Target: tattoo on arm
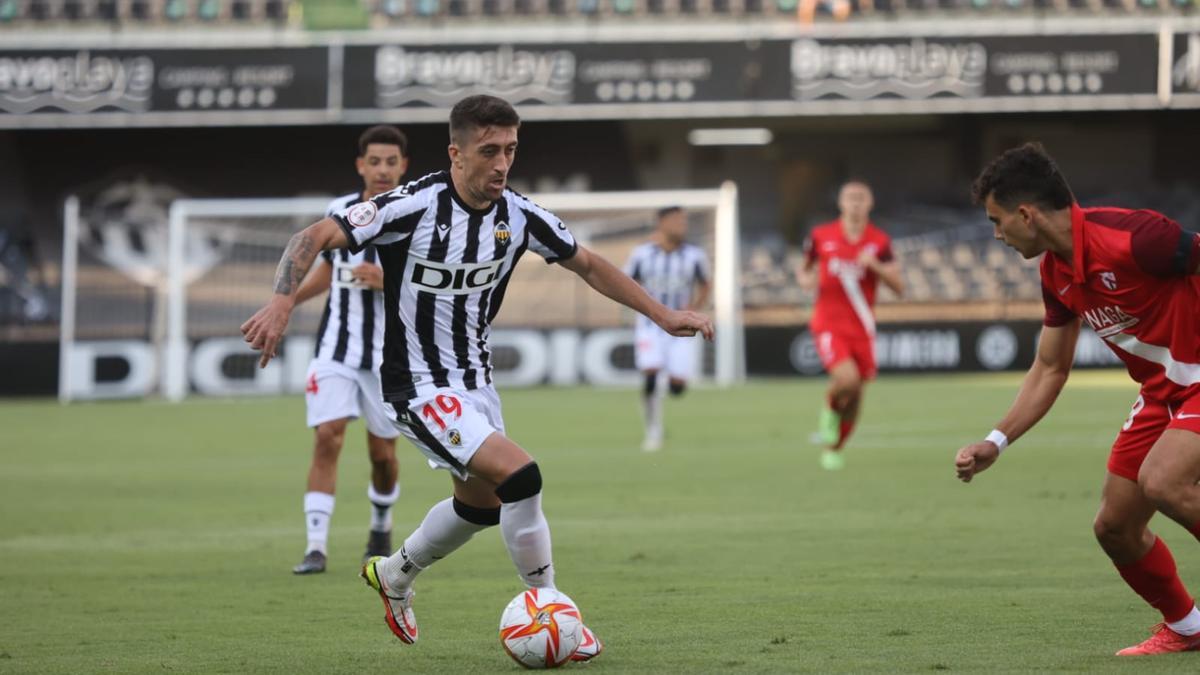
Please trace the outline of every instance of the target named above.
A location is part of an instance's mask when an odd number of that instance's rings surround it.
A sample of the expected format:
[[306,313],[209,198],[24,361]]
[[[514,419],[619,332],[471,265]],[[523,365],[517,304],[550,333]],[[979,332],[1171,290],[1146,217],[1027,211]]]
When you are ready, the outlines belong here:
[[301,231],[290,239],[276,272],[274,292],[280,295],[291,295],[300,285],[311,265],[316,255],[316,248],[311,235],[306,231]]

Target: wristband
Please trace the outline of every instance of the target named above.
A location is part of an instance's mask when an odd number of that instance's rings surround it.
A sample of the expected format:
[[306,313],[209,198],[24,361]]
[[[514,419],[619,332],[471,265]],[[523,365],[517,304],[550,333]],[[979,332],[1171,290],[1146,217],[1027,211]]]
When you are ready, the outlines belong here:
[[1003,452],[1009,443],[1007,436],[1002,432],[997,429],[994,429],[983,439],[996,445],[998,449],[998,453]]

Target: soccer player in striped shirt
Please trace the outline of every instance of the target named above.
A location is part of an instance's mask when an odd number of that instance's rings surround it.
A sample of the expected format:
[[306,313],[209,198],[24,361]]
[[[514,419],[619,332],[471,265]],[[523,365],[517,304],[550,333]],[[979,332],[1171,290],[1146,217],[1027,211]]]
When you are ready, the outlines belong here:
[[[527,250],[571,270],[597,291],[651,318],[669,334],[713,336],[711,320],[702,314],[666,308],[613,265],[576,243],[564,222],[505,186],[515,157],[520,117],[508,103],[492,96],[470,96],[454,106],[450,116],[450,167],[313,224],[292,238],[279,265],[273,298],[241,327],[246,340],[261,353],[263,366],[274,356],[293,308],[296,287],[320,250],[375,245],[384,271],[385,323],[383,395],[402,434],[421,450],[432,466],[450,471],[453,495],[433,506],[423,521],[392,556],[369,559],[361,574],[383,600],[388,628],[404,643],[416,642],[419,633],[412,609],[413,583],[418,574],[466,543],[476,533],[497,524],[521,580],[531,588],[555,587],[550,532],[542,510],[542,476],[536,460],[506,435],[498,396],[492,385],[489,332],[518,258]],[[585,628],[584,642],[572,658],[585,661],[600,653],[600,642]]]
[[[625,272],[661,303],[674,309],[700,310],[706,302],[711,289],[708,259],[703,249],[686,241],[688,221],[686,212],[678,206],[662,208],[657,215],[657,228],[651,240],[635,248],[626,264]],[[666,371],[669,390],[672,396],[681,396],[692,376],[696,361],[695,342],[693,338],[669,335],[647,317],[640,315],[636,318],[635,337],[635,365],[645,378],[642,395],[645,429],[642,449],[655,452],[661,448],[663,436],[661,371]]]
[[1117,652],[1120,657],[1200,650],[1200,612],[1180,579],[1171,551],[1147,526],[1158,511],[1200,538],[1200,276],[1200,237],[1159,212],[1114,208],[1081,208],[1055,163],[1039,144],[1027,144],[1003,153],[985,168],[974,184],[974,197],[994,224],[995,236],[1029,260],[1040,255],[1045,316],[1037,356],[1007,414],[984,440],[960,448],[955,460],[958,477],[966,483],[993,464],[1007,446],[1032,428],[1050,409],[1068,379],[1082,320],[1086,322],[1124,364],[1141,389],[1110,451],[1094,534],[1124,581],[1163,616],[1148,640]]
[[[383,339],[383,275],[373,246],[354,254],[346,250],[324,251],[297,292],[297,304],[329,291],[317,336],[317,348],[306,375],[307,424],[314,429],[314,448],[303,503],[307,535],[305,558],[292,570],[296,574],[322,573],[326,570],[328,530],[334,508],[337,465],[348,422],[357,417],[364,418],[372,474],[367,491],[372,507],[365,557],[391,554],[392,508],[399,496],[398,465],[395,453],[395,438],[399,436],[383,403],[379,378]],[[363,182],[363,190],[332,200],[325,215],[331,216],[355,204],[396,188],[408,167],[407,137],[392,125],[371,126],[359,137],[356,169]]]
[[817,292],[810,328],[820,358],[830,377],[826,404],[821,410],[816,441],[827,446],[821,457],[821,465],[828,470],[838,470],[844,466],[843,446],[852,432],[857,421],[866,382],[874,378],[876,371],[874,348],[875,325],[874,304],[880,280],[898,294],[903,292],[901,272],[892,252],[889,236],[870,221],[873,196],[869,186],[861,181],[849,181],[840,188],[838,199],[840,216],[837,220],[815,227],[805,242],[805,257],[797,275],[802,287]]

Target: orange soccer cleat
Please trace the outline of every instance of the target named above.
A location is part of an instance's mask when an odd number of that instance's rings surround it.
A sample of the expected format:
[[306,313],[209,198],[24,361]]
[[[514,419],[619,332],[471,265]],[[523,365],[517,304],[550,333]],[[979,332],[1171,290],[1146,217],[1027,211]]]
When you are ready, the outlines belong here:
[[372,557],[364,564],[360,575],[372,589],[378,592],[384,604],[386,611],[385,618],[391,632],[405,644],[414,644],[418,638],[418,628],[412,609],[413,592],[411,588],[406,589],[398,595],[392,595],[385,586],[376,568],[377,563],[383,561],[384,557]]
[[1164,623],[1159,623],[1152,629],[1153,635],[1141,643],[1121,650],[1116,653],[1117,656],[1134,656],[1162,654],[1200,650],[1200,634],[1185,636],[1175,632]]

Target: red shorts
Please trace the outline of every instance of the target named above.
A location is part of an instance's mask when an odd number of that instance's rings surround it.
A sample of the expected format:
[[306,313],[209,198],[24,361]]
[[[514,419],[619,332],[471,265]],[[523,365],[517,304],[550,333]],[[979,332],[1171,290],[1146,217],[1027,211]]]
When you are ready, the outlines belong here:
[[827,372],[831,371],[834,365],[846,359],[853,359],[857,366],[861,377],[865,380],[873,379],[877,373],[877,369],[874,352],[874,340],[869,337],[850,336],[829,331],[814,332],[814,339],[817,350],[824,367]]
[[1130,414],[1112,447],[1107,467],[1109,472],[1132,481],[1137,481],[1140,468],[1151,448],[1166,429],[1181,429],[1200,434],[1200,392],[1184,400],[1167,403],[1149,400],[1140,395],[1135,401]]

